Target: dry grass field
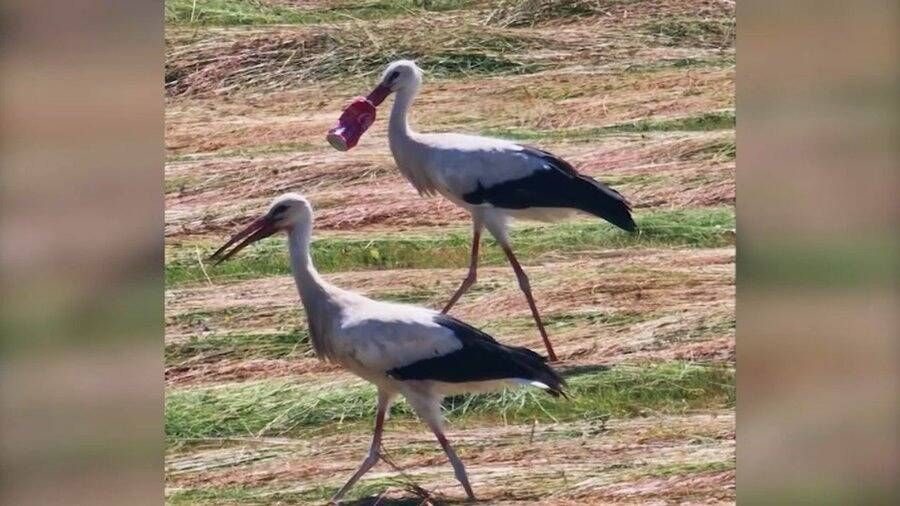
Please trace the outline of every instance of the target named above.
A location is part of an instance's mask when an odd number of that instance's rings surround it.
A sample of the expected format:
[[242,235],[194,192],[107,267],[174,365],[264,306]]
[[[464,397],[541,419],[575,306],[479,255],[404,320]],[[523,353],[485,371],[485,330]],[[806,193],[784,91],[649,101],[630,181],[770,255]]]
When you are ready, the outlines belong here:
[[[368,92],[385,64],[399,57],[415,58],[427,72],[422,94],[413,106],[411,121],[421,131],[459,131],[519,139],[561,155],[582,171],[609,183],[631,200],[640,232],[632,236],[587,216],[553,225],[519,222],[512,234],[570,386],[570,401],[524,390],[447,399],[448,435],[467,466],[476,493],[484,504],[730,503],[734,501],[735,229],[734,3],[724,0],[527,0],[522,2],[362,0],[166,0],[166,500],[172,504],[323,504],[353,471],[368,449],[374,410],[374,388],[313,356],[281,236],[268,239],[215,268],[203,261],[231,232],[263,210],[274,196],[290,190],[309,196],[317,211],[313,257],[329,281],[377,298],[440,308],[466,274],[469,234],[468,218],[446,200],[421,198],[394,167],[386,142],[387,106],[356,149],[340,154],[323,138],[351,97]],[[390,462],[381,462],[348,494],[348,504],[459,503],[465,496],[437,442],[401,402],[387,425],[384,447]],[[544,351],[525,301],[498,247],[488,240],[477,284],[452,312],[503,341]]]

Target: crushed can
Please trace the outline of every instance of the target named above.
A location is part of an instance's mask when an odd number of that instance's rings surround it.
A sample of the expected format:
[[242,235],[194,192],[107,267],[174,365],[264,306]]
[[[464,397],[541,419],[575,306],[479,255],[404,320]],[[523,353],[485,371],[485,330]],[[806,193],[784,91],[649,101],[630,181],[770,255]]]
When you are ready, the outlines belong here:
[[329,130],[326,138],[333,147],[340,151],[346,151],[356,146],[363,133],[373,124],[376,116],[376,106],[365,97],[360,96],[355,98],[343,112],[335,126]]

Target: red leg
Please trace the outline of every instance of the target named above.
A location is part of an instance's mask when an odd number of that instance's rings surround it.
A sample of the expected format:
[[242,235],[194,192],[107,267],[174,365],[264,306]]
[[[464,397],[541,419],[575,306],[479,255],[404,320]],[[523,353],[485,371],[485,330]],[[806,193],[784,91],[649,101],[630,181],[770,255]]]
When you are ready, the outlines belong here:
[[379,396],[374,433],[369,453],[355,473],[337,493],[331,499],[331,503],[337,503],[346,492],[367,472],[377,463],[380,457],[380,451],[382,435],[386,412],[390,405],[389,397],[381,394]]
[[454,470],[455,475],[457,479],[462,485],[468,497],[468,501],[475,501],[476,499],[468,479],[465,467],[444,435],[440,430],[433,430],[438,440],[448,457]]
[[544,343],[550,361],[555,362],[557,359],[540,317],[539,313],[533,298],[528,278],[512,251],[508,246],[502,245],[504,251],[517,277],[520,288],[525,294],[534,319],[536,323]]
[[481,226],[476,223],[473,234],[473,240],[469,271],[467,276],[442,311],[442,313],[447,313],[464,293],[476,282],[477,276],[477,270],[479,249],[481,230]]

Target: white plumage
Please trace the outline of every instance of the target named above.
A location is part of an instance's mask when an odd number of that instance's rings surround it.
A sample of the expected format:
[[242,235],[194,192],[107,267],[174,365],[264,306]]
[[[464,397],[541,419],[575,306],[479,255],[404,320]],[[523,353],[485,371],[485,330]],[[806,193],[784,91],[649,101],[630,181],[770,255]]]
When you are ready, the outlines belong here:
[[408,125],[408,111],[421,86],[423,72],[411,60],[401,60],[390,64],[383,74],[381,82],[372,94],[377,105],[392,92],[396,94],[389,125],[389,145],[398,168],[422,195],[440,194],[468,211],[473,219],[473,243],[469,273],[443,310],[445,314],[476,280],[478,250],[482,228],[487,228],[500,244],[517,276],[520,288],[525,295],[551,361],[556,358],[533,298],[528,279],[512,252],[507,233],[509,217],[553,222],[576,212],[585,212],[602,218],[628,231],[635,230],[628,203],[619,193],[600,182],[580,174],[567,162],[539,149],[500,139],[452,133],[428,134],[414,132]]
[[331,285],[318,275],[309,253],[313,215],[311,206],[301,195],[288,194],[275,200],[268,212],[230,240],[211,257],[218,263],[226,260],[251,243],[282,230],[287,231],[292,270],[308,319],[312,347],[321,359],[336,363],[378,387],[378,404],[374,437],[369,454],[357,471],[333,497],[336,502],[379,459],[382,429],[392,401],[402,394],[422,420],[432,429],[448,456],[456,474],[470,499],[475,499],[464,467],[443,434],[440,404],[444,395],[492,390],[511,385],[529,385],[544,389],[554,395],[561,395],[564,381],[545,363],[543,358],[527,349],[502,345],[486,334],[464,323],[432,310],[408,305],[376,301]]

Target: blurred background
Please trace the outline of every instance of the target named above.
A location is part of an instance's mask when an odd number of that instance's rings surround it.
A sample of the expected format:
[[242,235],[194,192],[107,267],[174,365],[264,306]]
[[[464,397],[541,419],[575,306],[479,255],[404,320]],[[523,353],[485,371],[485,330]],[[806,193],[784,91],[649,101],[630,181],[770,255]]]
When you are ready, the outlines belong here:
[[[163,168],[163,6],[161,2],[35,2],[2,4],[0,115],[0,267],[2,274],[2,317],[0,501],[5,504],[142,504],[162,501]],[[897,262],[898,105],[898,5],[892,1],[744,1],[738,4],[738,497],[741,502],[897,503],[898,371]]]
[[898,227],[898,102],[899,22],[898,2],[780,1],[741,1],[738,6],[737,137],[738,253],[737,260],[738,462],[737,487],[739,499],[768,504],[771,497],[823,504],[896,503],[898,496],[898,368]]
[[0,454],[1,504],[159,504],[162,498],[162,252],[162,5],[155,2],[36,2],[3,2],[2,11],[0,144],[0,231],[0,268],[2,272],[2,336]]

